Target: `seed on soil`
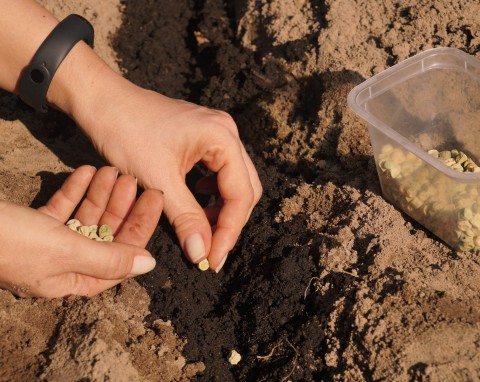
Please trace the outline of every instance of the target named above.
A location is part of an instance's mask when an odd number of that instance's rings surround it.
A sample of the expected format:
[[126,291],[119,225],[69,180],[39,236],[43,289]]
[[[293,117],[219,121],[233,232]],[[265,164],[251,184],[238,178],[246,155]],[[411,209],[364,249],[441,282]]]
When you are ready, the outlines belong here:
[[232,365],[236,365],[240,362],[241,358],[241,356],[234,348],[230,353],[228,357],[228,362]]
[[201,271],[205,271],[209,269],[209,263],[208,259],[206,259],[202,260],[199,264],[198,262],[198,267]]

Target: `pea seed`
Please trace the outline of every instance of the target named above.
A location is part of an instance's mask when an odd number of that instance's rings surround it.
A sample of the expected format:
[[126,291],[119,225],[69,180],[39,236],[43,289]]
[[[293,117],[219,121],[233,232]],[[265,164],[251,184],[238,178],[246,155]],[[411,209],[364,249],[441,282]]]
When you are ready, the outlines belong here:
[[452,169],[458,172],[464,172],[464,169],[462,165],[458,163],[456,163],[451,166]]
[[458,229],[462,231],[463,232],[472,228],[472,226],[470,222],[466,220],[459,220],[457,224]]
[[240,362],[241,358],[241,356],[237,351],[233,349],[230,353],[228,357],[228,362],[232,365],[236,365]]
[[450,151],[443,151],[439,152],[439,158],[442,159],[448,159],[452,157],[452,155]]
[[389,170],[397,166],[393,161],[389,160],[386,160],[381,163],[381,167],[384,169]]
[[79,227],[78,228],[78,232],[84,236],[87,237],[89,236],[90,232],[91,231],[89,226],[81,226]]
[[461,164],[467,161],[468,159],[468,157],[462,152],[461,152],[456,156],[455,161],[456,163]]
[[202,260],[199,264],[198,262],[198,267],[201,271],[205,271],[209,269],[209,263],[208,259],[206,259]]
[[96,232],[91,230],[88,236],[88,238],[93,239],[101,239],[97,234]]
[[472,225],[474,227],[478,229],[480,229],[480,215],[479,213],[475,213],[469,221]]
[[104,239],[102,240],[108,242],[112,242],[114,238],[113,235],[108,235],[106,236],[105,236],[101,239]]
[[101,238],[105,238],[107,236],[112,236],[112,231],[111,227],[107,224],[102,224],[98,229],[98,234]]
[[455,160],[452,158],[448,158],[444,160],[443,159],[443,163],[448,166],[450,167],[456,164]]
[[391,169],[390,172],[391,177],[395,179],[400,177],[401,173],[400,168],[396,167],[395,167]]
[[391,155],[391,159],[396,163],[402,163],[405,159],[405,155],[403,151],[399,149],[395,149]]
[[473,171],[476,167],[476,166],[473,162],[469,161],[467,161],[464,165],[464,167],[465,171],[472,172],[473,172]]
[[460,210],[459,215],[459,219],[464,220],[469,220],[473,217],[473,213],[471,209],[467,207]]
[[81,222],[77,219],[70,219],[66,224],[69,228],[73,230],[77,230],[81,225]]

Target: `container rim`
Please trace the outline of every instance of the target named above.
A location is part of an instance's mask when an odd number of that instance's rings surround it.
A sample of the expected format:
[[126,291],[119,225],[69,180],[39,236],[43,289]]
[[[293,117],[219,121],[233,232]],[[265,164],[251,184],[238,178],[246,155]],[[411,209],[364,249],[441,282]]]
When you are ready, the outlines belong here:
[[[380,128],[383,133],[393,140],[397,142],[416,155],[449,177],[454,178],[464,183],[477,183],[480,179],[480,173],[465,172],[461,173],[446,166],[390,127],[365,109],[360,104],[357,100],[359,93],[390,77],[399,71],[420,62],[426,58],[438,55],[445,55],[457,57],[465,62],[464,69],[467,72],[467,64],[480,69],[480,61],[474,57],[456,48],[446,47],[438,47],[425,50],[371,77],[353,88],[349,93],[347,97],[347,104],[354,112],[368,123],[378,129]],[[387,91],[398,84],[421,73],[416,73],[394,82],[382,89],[382,92]],[[381,94],[379,91],[376,95]],[[442,68],[438,65],[437,68]]]

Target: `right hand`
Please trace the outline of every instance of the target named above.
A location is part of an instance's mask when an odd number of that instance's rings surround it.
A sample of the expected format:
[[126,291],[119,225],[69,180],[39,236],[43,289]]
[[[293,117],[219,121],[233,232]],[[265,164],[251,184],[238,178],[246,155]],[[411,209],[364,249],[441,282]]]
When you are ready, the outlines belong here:
[[[97,171],[92,166],[82,166],[73,172],[46,205],[37,210],[0,201],[0,287],[7,289],[21,297],[61,297],[69,295],[95,295],[119,283],[127,278],[148,272],[154,268],[155,262],[149,252],[144,249],[158,223],[163,205],[163,197],[161,192],[156,190],[147,190],[136,200],[136,179],[128,175],[123,175],[117,178],[117,170],[112,167],[104,167]],[[106,223],[111,226],[115,236],[114,242],[97,242],[87,238],[69,229],[65,224],[80,203],[75,215],[84,225],[101,224]]]

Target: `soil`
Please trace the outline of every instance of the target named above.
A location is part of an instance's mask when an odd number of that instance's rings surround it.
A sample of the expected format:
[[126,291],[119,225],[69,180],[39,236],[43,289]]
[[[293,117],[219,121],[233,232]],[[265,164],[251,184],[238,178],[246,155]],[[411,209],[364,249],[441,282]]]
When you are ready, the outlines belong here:
[[[41,1],[60,16],[73,11],[90,17],[100,32],[95,49],[116,69],[137,84],[166,94],[230,112],[261,177],[265,192],[221,273],[200,272],[184,259],[172,231],[163,219],[148,246],[159,263],[155,270],[90,299],[17,299],[9,292],[0,292],[0,332],[4,339],[0,354],[0,380],[6,380],[277,381],[369,381],[378,380],[413,381],[471,381],[480,377],[480,262],[477,255],[455,252],[382,198],[366,125],[346,107],[346,95],[355,85],[412,55],[435,46],[453,46],[480,58],[480,6],[473,0],[394,3],[386,0],[231,0],[148,0],[103,2]],[[70,121],[56,112],[40,118],[10,95],[0,92],[0,147],[2,153],[0,195],[5,199],[37,207],[56,189],[68,172],[81,163],[102,164],[102,160]],[[230,365],[226,359],[233,348],[243,355],[239,365]],[[188,179],[193,182],[199,168]]]

